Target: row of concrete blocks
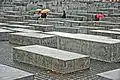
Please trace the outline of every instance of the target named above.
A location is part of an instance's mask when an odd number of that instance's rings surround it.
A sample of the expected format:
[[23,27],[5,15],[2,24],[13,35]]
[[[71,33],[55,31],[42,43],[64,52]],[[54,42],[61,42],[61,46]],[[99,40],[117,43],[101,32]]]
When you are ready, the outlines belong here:
[[[97,36],[93,35],[81,34],[74,34],[58,32],[47,32],[43,35],[44,34],[39,34],[39,35],[40,36],[36,36],[34,35],[38,35],[38,34],[34,33],[30,34],[26,33],[13,33],[9,35],[9,42],[13,44],[20,45],[30,45],[35,44],[47,46],[57,48],[59,49],[68,51],[73,52],[85,54],[90,56],[91,58],[103,61],[110,62],[118,62],[120,61],[120,57],[118,56],[120,56],[119,52],[120,48],[119,45],[120,47],[120,40],[115,39],[111,39],[110,37]],[[49,35],[50,37],[47,36],[49,34],[55,34],[53,35]],[[47,35],[45,35],[46,33]],[[42,35],[44,36],[41,36]]]

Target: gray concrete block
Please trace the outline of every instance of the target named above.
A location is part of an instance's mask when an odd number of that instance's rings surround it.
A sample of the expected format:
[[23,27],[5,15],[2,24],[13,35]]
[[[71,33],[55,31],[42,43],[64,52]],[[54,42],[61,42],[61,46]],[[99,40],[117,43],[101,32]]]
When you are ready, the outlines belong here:
[[9,25],[8,23],[0,23],[0,26],[4,26]]
[[22,21],[23,19],[23,17],[18,15],[5,15],[3,16],[9,20],[7,21]]
[[61,32],[74,33],[79,33],[80,29],[75,27],[71,27],[63,26],[58,26],[60,27],[55,27],[55,30]]
[[114,70],[108,71],[101,73],[97,74],[99,80],[120,80],[120,75],[119,77],[120,69],[116,69]]
[[8,40],[8,34],[14,32],[9,30],[4,29],[0,29],[0,41],[4,41]]
[[42,31],[33,30],[29,29],[19,28],[12,28],[6,27],[2,27],[2,29],[5,29],[10,30],[16,32],[21,32],[34,33],[41,33]]
[[120,62],[120,56],[119,58],[120,54],[119,55],[120,50],[119,52],[120,46],[119,48],[120,44],[120,40],[116,39],[113,39],[109,37],[99,36],[84,34],[72,34],[68,33],[56,32],[46,32],[47,34],[51,34],[58,35],[58,43],[56,44],[59,44],[58,48],[60,49],[69,51],[79,53],[86,54],[90,56],[91,58],[103,61],[110,62]]
[[7,23],[12,24],[23,25],[28,25],[28,22],[24,22],[16,21],[7,21]]
[[18,69],[14,68],[4,65],[0,64],[0,80],[34,80],[34,74],[29,73]]
[[90,31],[91,30],[95,30],[102,29],[106,29],[103,27],[97,27],[85,26],[77,26],[75,27],[79,28],[79,33],[84,33],[91,34]]
[[20,25],[15,24],[17,25],[13,24],[15,25],[11,24],[8,24],[10,25],[6,25],[6,27],[15,28],[24,28],[29,29],[33,29],[33,26]]
[[120,39],[120,32],[113,31],[107,30],[91,30],[91,32],[90,30],[91,34],[98,35],[111,37],[116,39]]
[[64,51],[56,49],[43,46],[35,45],[31,45],[33,46],[16,47],[13,48],[13,55],[14,60],[25,63],[33,65],[40,67],[42,67],[50,70],[55,71],[59,73],[70,73],[75,71],[87,69],[89,68],[90,60],[88,56],[80,54]]
[[64,22],[58,21],[49,21],[47,22],[49,25],[60,26],[64,26]]
[[56,36],[54,35],[48,35],[40,33],[12,33],[10,34],[9,35],[9,41],[11,44],[20,45],[31,45],[35,44],[47,46],[52,47],[56,47],[57,45]]
[[29,24],[34,27],[35,30],[38,30],[46,32],[47,31],[54,31],[55,27],[54,25],[48,25],[42,24],[44,25],[40,24]]

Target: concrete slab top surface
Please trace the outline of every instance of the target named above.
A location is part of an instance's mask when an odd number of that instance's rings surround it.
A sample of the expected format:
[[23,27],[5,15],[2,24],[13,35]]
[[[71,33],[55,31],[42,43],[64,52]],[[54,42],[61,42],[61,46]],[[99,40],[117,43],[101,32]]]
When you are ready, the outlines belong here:
[[58,26],[54,28],[62,28],[65,29],[63,28],[68,29],[81,29],[78,27],[74,27],[62,26]]
[[22,16],[14,15],[4,15],[7,17],[12,17],[19,18],[17,17],[22,18]]
[[29,76],[33,76],[33,74],[27,72],[14,68],[4,65],[0,64],[0,80],[14,80],[25,77]]
[[22,33],[11,33],[9,34],[16,35],[17,35],[29,37],[42,38],[50,37],[54,37],[56,35],[51,35],[39,33],[24,33],[20,32]]
[[8,24],[10,25],[6,25],[12,27],[17,27],[28,28],[33,27],[31,26],[20,25],[14,25]]
[[46,56],[58,59],[62,60],[66,60],[64,61],[69,60],[80,58],[89,57],[86,55],[84,55],[71,52],[59,50],[60,49],[56,49],[43,46],[35,45],[30,46],[18,47],[14,47],[21,50],[23,50],[34,53]]
[[111,80],[120,80],[120,69],[116,69],[114,70],[113,70],[101,73],[97,74],[99,76],[104,77]]
[[4,29],[0,29],[0,33],[5,32],[12,32],[14,31]]
[[100,29],[104,27],[97,27],[85,26],[75,26],[79,28],[83,28],[94,29]]
[[6,30],[7,29],[14,31],[27,32],[43,32],[41,31],[33,30],[20,28],[7,28],[6,26]]
[[98,22],[99,23],[103,23],[110,24],[119,25],[120,23],[116,22],[106,21],[86,21],[86,23],[94,23]]
[[116,39],[113,39],[109,37],[99,36],[96,37],[96,35],[92,35],[90,36],[87,34],[74,34],[61,32],[57,32],[53,31],[54,32],[46,32],[44,33],[56,35],[69,38],[77,39],[91,41],[103,43],[110,44],[120,43],[120,40]]
[[1,26],[6,25],[8,25],[8,23],[0,23]]
[[120,31],[120,29],[116,28],[112,29],[109,29],[115,31]]
[[118,8],[100,8],[100,10],[118,10]]
[[102,24],[96,26],[107,27],[119,27],[119,25],[100,25]]
[[47,25],[35,24],[28,24],[31,26],[43,27],[50,27],[54,25]]
[[20,23],[23,24],[21,23],[25,24],[23,23],[27,24],[29,22],[25,22],[15,21],[6,21],[9,23],[18,23],[18,24]]
[[17,11],[5,11],[3,12],[10,13],[20,13]]
[[116,34],[120,35],[120,32],[113,31],[105,30],[91,30],[89,31],[96,32],[103,33]]
[[64,24],[64,22],[56,21],[47,21],[53,23],[57,23]]
[[79,21],[67,20],[62,20],[65,22],[77,23],[86,23],[88,21]]

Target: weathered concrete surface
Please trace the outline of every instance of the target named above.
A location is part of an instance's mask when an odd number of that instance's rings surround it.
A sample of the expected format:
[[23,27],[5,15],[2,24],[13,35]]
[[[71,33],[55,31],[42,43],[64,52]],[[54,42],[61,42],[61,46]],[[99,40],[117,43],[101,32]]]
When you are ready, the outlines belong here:
[[23,25],[28,25],[28,22],[24,22],[16,21],[7,21],[7,23],[12,24]]
[[32,26],[20,25],[15,24],[17,25],[13,24],[15,25],[11,24],[8,24],[10,25],[6,25],[6,27],[17,28],[23,28],[32,29],[34,27]]
[[108,71],[101,73],[97,74],[98,78],[98,79],[103,80],[120,80],[120,75],[119,77],[120,73],[120,69],[116,69],[114,70]]
[[59,73],[69,73],[85,69],[89,68],[89,65],[90,61],[88,56],[75,53],[64,51],[52,48],[36,45],[33,45],[31,46],[17,47],[13,48],[13,59],[18,61],[21,62],[22,62],[34,65],[40,67],[46,68]]
[[40,33],[12,33],[10,34],[9,35],[9,41],[11,44],[20,45],[31,45],[35,44],[47,46],[52,47],[56,47],[57,45],[56,36],[54,35],[48,35]]
[[91,34],[96,35],[106,36],[111,37],[115,39],[120,39],[120,32],[113,31],[107,30],[91,30],[91,32],[90,30]]
[[54,31],[55,30],[55,26],[53,25],[48,25],[42,24],[44,25],[40,24],[30,24],[30,26],[33,26],[35,30],[38,30],[46,32],[50,31]]
[[2,27],[2,29],[5,29],[10,30],[16,32],[21,32],[34,33],[41,33],[43,31],[34,30],[21,28],[12,28],[6,27]]
[[0,29],[0,41],[4,41],[8,40],[8,34],[13,32],[14,31],[4,29]]
[[4,65],[0,64],[0,80],[34,80],[34,74],[29,73],[15,68]]
[[58,47],[60,49],[69,51],[73,52],[86,54],[90,56],[91,58],[103,61],[110,62],[118,62],[120,61],[120,57],[118,56],[120,56],[119,52],[120,48],[119,45],[120,47],[120,40],[114,39],[109,38],[111,37],[97,36],[93,35],[81,34],[75,34],[55,32],[45,32],[48,34],[52,34],[60,36],[57,38],[59,38],[57,44],[59,44]]

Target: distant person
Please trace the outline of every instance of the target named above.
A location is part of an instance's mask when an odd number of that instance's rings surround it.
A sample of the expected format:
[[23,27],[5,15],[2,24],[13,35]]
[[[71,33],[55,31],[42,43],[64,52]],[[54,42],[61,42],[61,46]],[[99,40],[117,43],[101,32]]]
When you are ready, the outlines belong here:
[[62,18],[66,18],[66,13],[64,9],[63,12]]
[[41,18],[46,18],[47,17],[47,13],[41,13]]
[[[99,13],[95,15],[95,21],[99,21],[106,16],[102,13]],[[95,22],[94,26],[95,24],[96,26],[101,24],[99,22]]]
[[48,9],[42,9],[41,12],[41,18],[46,18],[48,13],[50,10]]
[[103,13],[99,13],[95,15],[95,20],[98,21],[105,17]]

